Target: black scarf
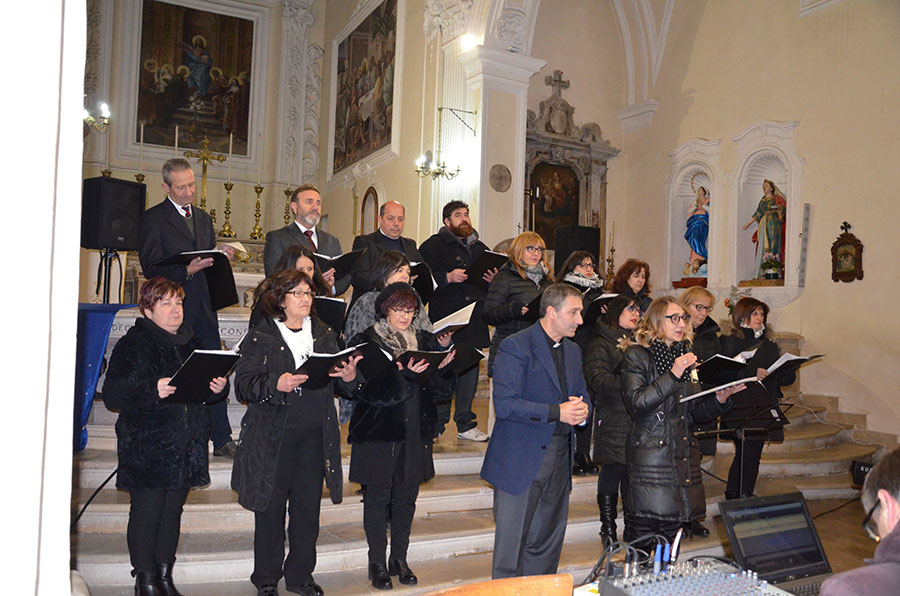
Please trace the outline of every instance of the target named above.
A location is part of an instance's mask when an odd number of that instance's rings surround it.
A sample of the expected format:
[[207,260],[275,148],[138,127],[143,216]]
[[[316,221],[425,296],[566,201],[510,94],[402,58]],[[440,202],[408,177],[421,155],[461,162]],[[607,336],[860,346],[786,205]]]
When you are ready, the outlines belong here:
[[[668,347],[662,340],[654,339],[650,344],[649,349],[657,371],[661,374],[671,370],[676,359],[687,352],[686,342],[674,342]],[[687,382],[690,376],[689,370],[685,370],[679,379],[682,383]]]

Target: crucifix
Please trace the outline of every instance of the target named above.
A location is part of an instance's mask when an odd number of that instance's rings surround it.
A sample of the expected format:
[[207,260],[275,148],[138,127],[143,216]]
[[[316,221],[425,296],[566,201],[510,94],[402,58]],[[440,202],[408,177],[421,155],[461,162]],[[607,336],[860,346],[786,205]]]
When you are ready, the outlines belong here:
[[567,89],[570,85],[570,80],[563,80],[563,71],[559,70],[555,70],[552,76],[548,75],[545,76],[545,85],[553,87],[553,94],[558,97],[561,97],[561,93],[562,89]]
[[852,226],[846,221],[844,221],[840,227],[840,228],[845,234],[849,232]]
[[205,136],[202,141],[203,149],[199,151],[188,150],[183,152],[184,157],[189,158],[197,158],[202,167],[200,208],[206,211],[207,175],[207,170],[210,160],[215,160],[221,163],[227,160],[225,154],[215,154],[209,151],[209,139]]

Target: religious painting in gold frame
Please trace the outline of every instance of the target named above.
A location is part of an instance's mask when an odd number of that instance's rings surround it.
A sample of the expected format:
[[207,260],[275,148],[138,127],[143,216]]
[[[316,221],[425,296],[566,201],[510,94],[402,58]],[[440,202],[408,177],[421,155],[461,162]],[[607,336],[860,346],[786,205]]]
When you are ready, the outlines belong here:
[[361,205],[360,230],[360,235],[372,233],[377,229],[377,224],[379,205],[377,191],[374,187],[370,186],[364,193]]
[[864,275],[862,260],[863,246],[856,236],[849,231],[852,226],[846,220],[841,227],[843,233],[836,239],[831,248],[832,266],[832,281],[837,282],[851,282],[857,279],[862,280]]
[[535,166],[530,175],[529,186],[534,191],[529,204],[528,218],[532,225],[531,229],[541,236],[549,250],[555,250],[555,230],[562,226],[571,226],[579,224],[580,187],[578,179],[573,169],[565,165],[542,162]]
[[149,145],[174,146],[175,126],[179,127],[178,146],[196,148],[204,137],[209,138],[210,151],[227,152],[229,147],[229,135],[233,133],[233,154],[248,156],[252,69],[254,45],[254,22],[248,19],[156,0],[144,0],[142,8],[136,124],[133,141],[138,143],[140,124],[144,123],[144,142]]

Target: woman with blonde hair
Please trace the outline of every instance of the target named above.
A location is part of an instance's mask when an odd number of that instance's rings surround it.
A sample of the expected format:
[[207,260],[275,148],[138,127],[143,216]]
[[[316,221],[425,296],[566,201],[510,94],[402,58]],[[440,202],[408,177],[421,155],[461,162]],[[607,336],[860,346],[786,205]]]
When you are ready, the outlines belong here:
[[684,402],[680,400],[699,391],[699,385],[690,381],[690,369],[697,361],[697,356],[690,351],[691,330],[689,324],[690,316],[678,301],[670,297],[662,297],[653,301],[636,329],[633,342],[623,341],[621,345],[625,352],[621,367],[623,399],[633,423],[626,444],[626,463],[627,475],[626,508],[632,520],[625,537],[627,541],[649,534],[660,534],[671,542],[680,526],[705,518],[705,497],[699,465],[700,453],[692,432],[694,424],[712,421],[730,408],[728,396],[743,389],[742,385]]
[[532,324],[523,318],[528,311],[527,305],[542,292],[543,288],[553,282],[552,272],[546,254],[545,244],[541,236],[533,232],[525,232],[514,238],[509,247],[509,259],[493,278],[487,292],[484,305],[483,319],[489,325],[496,327],[492,338],[488,363],[488,375],[492,376],[494,359],[501,341],[510,335],[528,327]]

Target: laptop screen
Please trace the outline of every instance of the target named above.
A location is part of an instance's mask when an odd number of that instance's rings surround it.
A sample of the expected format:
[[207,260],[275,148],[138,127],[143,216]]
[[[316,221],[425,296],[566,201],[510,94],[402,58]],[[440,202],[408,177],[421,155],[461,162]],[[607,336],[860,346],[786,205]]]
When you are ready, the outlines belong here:
[[727,501],[719,505],[736,561],[743,567],[757,572],[762,579],[775,583],[830,573],[830,567],[801,493]]

